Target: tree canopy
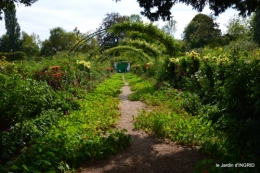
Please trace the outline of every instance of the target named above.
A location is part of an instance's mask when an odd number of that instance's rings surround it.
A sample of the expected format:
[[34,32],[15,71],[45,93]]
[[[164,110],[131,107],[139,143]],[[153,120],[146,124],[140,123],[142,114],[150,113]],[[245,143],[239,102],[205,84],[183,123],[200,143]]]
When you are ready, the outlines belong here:
[[36,2],[38,0],[1,0],[0,3],[0,20],[2,20],[2,18],[1,14],[7,10],[7,11],[11,11],[15,9],[15,4],[24,4],[25,6],[29,6]]
[[21,35],[20,30],[21,30],[16,17],[16,10],[14,9],[12,10],[6,10],[5,13],[5,19],[6,35],[7,35],[9,39],[8,46],[8,52],[11,51],[18,51],[20,46],[19,45],[19,39]]
[[[105,32],[100,33],[98,36],[98,44],[101,46],[109,47],[117,45],[119,41],[125,37],[125,33],[123,32],[117,33],[119,34],[110,33],[105,31]],[[129,17],[125,16],[122,16],[118,13],[113,13],[115,12],[106,14],[106,17],[103,19],[101,24],[97,30],[105,30],[109,28],[118,23],[121,23],[125,21],[129,21]]]
[[260,26],[260,9],[259,7],[256,11],[256,12],[253,18],[253,39],[256,43],[260,44],[260,28],[259,30]]
[[190,48],[197,48],[202,47],[211,43],[215,42],[221,35],[221,31],[222,30],[218,29],[218,25],[216,24],[212,18],[204,14],[197,14],[191,21],[184,30],[183,37],[184,41],[185,41],[189,44]]
[[[231,1],[221,0],[172,0],[136,0],[143,9],[144,10],[140,13],[145,16],[150,20],[153,21],[158,21],[159,19],[166,20],[170,20],[171,16],[171,12],[170,11],[173,6],[178,3],[182,3],[194,7],[192,8],[200,12],[203,10],[206,5],[209,5],[210,9],[213,10],[214,14],[217,16],[221,13],[230,8],[232,8],[240,12],[238,13],[243,16],[250,15],[251,13],[256,11],[257,7],[260,7],[260,1],[258,0],[233,0]],[[115,2],[119,1],[121,0],[115,0],[117,1]],[[156,9],[156,11],[152,10]]]
[[227,33],[231,38],[232,41],[240,40],[244,40],[248,41],[250,37],[251,33],[251,28],[250,21],[251,19],[242,18],[236,15],[229,19],[227,26]]

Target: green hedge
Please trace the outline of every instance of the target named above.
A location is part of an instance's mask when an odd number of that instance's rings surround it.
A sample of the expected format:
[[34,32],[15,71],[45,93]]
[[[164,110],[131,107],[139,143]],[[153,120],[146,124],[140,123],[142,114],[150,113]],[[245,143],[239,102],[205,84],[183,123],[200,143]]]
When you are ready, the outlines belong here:
[[21,60],[25,60],[26,56],[27,55],[23,52],[19,51],[15,52],[8,53],[2,52],[0,52],[0,57],[4,56],[5,58],[6,56],[6,60],[9,61]]

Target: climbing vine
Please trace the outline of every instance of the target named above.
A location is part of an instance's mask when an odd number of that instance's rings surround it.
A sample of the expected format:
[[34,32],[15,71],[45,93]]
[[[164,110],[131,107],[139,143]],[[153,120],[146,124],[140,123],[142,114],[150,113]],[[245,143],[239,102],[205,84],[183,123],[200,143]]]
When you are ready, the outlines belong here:
[[139,40],[125,39],[120,42],[121,45],[128,45],[138,48],[142,49],[144,52],[154,57],[157,57],[162,54],[161,50],[159,50],[157,45],[149,43],[143,40],[137,39]]
[[109,54],[114,52],[118,52],[118,51],[120,52],[131,51],[136,53],[136,55],[143,58],[147,61],[150,59],[151,59],[151,57],[145,53],[142,49],[138,49],[132,46],[116,46],[118,47],[114,47],[106,50],[105,53],[105,54]]
[[180,44],[178,44],[174,38],[166,34],[156,26],[155,26],[151,23],[148,24],[138,23],[122,22],[124,23],[115,24],[111,29],[110,27],[109,31],[114,33],[119,34],[123,31],[137,31],[142,33],[146,33],[153,36],[155,38],[165,46],[166,50],[166,52],[165,53],[171,56],[175,56],[179,54],[180,52]]

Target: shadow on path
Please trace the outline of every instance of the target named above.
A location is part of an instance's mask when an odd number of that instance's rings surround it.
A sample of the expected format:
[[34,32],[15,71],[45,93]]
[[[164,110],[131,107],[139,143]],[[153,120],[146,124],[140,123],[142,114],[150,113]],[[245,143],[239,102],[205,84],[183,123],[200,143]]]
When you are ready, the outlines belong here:
[[191,173],[192,169],[195,165],[197,161],[203,160],[206,156],[198,152],[198,151],[187,148],[179,147],[173,143],[165,143],[164,141],[156,139],[152,136],[147,136],[142,138],[138,135],[132,135],[132,141],[133,139],[132,145],[123,151],[118,152],[117,154],[112,156],[108,159],[91,161],[87,163],[82,167],[82,171],[79,170],[79,172],[88,173]]

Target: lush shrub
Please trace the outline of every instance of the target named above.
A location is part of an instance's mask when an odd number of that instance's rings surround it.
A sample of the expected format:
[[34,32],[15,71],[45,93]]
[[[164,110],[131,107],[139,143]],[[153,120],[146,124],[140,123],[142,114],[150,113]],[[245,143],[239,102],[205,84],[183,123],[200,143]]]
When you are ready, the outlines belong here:
[[3,57],[0,57],[0,73],[5,74],[12,74],[13,72],[17,72],[17,65],[15,63],[6,61],[6,57],[5,56],[1,56]]
[[5,53],[1,52],[0,53],[0,57],[4,56],[5,58],[6,56],[6,60],[9,61],[21,60],[25,60],[26,56],[27,55],[23,52],[18,51],[18,52]]
[[0,133],[1,137],[0,148],[0,163],[3,163],[18,154],[20,149],[23,148],[33,141],[38,138],[40,138],[46,135],[51,127],[57,125],[59,119],[63,117],[63,113],[50,109],[49,110],[43,111],[39,116],[34,119],[29,120],[22,123],[15,123],[9,131],[1,132]]
[[[260,132],[258,106],[253,106],[258,103],[258,92],[254,89],[258,88],[258,79],[259,59],[251,57],[250,61],[243,59],[239,59],[235,56],[226,56],[217,58],[209,56],[201,57],[199,70],[189,77],[183,77],[183,91],[173,89],[170,83],[164,81],[158,83],[158,89],[153,91],[145,90],[145,84],[149,81],[144,81],[134,76],[130,76],[129,81],[134,81],[131,86],[136,90],[134,94],[130,95],[130,98],[134,97],[137,100],[144,100],[147,104],[157,106],[155,111],[149,112],[144,111],[140,113],[135,122],[135,126],[162,137],[167,137],[175,141],[185,145],[199,145],[201,150],[214,155],[214,160],[205,160],[199,163],[194,171],[199,172],[206,170],[210,172],[259,172],[259,149],[260,141],[259,134]],[[216,163],[220,164],[225,163],[246,163],[255,163],[255,168],[233,168],[216,169]]]
[[[107,81],[102,84],[98,85],[96,90],[89,93],[82,99],[76,99],[80,93],[81,88],[78,88],[73,92],[75,100],[73,101],[81,105],[79,110],[73,111],[68,111],[64,113],[52,110],[42,113],[42,115],[32,120],[25,122],[23,126],[24,128],[20,135],[16,131],[16,130],[4,133],[2,143],[4,156],[9,156],[4,158],[10,158],[12,155],[14,159],[1,165],[0,168],[3,172],[25,172],[30,170],[35,172],[62,171],[67,171],[85,161],[95,158],[102,158],[114,153],[118,150],[124,148],[130,144],[130,137],[125,135],[125,131],[111,130],[115,125],[120,115],[118,109],[119,99],[114,97],[118,95],[119,89],[123,86],[122,75],[114,75]],[[20,146],[26,146],[17,153],[13,152]],[[14,129],[19,129],[19,124],[15,124]],[[9,149],[7,145],[7,142],[12,142]],[[56,93],[62,94],[62,91],[56,91]],[[7,153],[10,151],[15,154]],[[30,143],[27,145],[23,142]]]

